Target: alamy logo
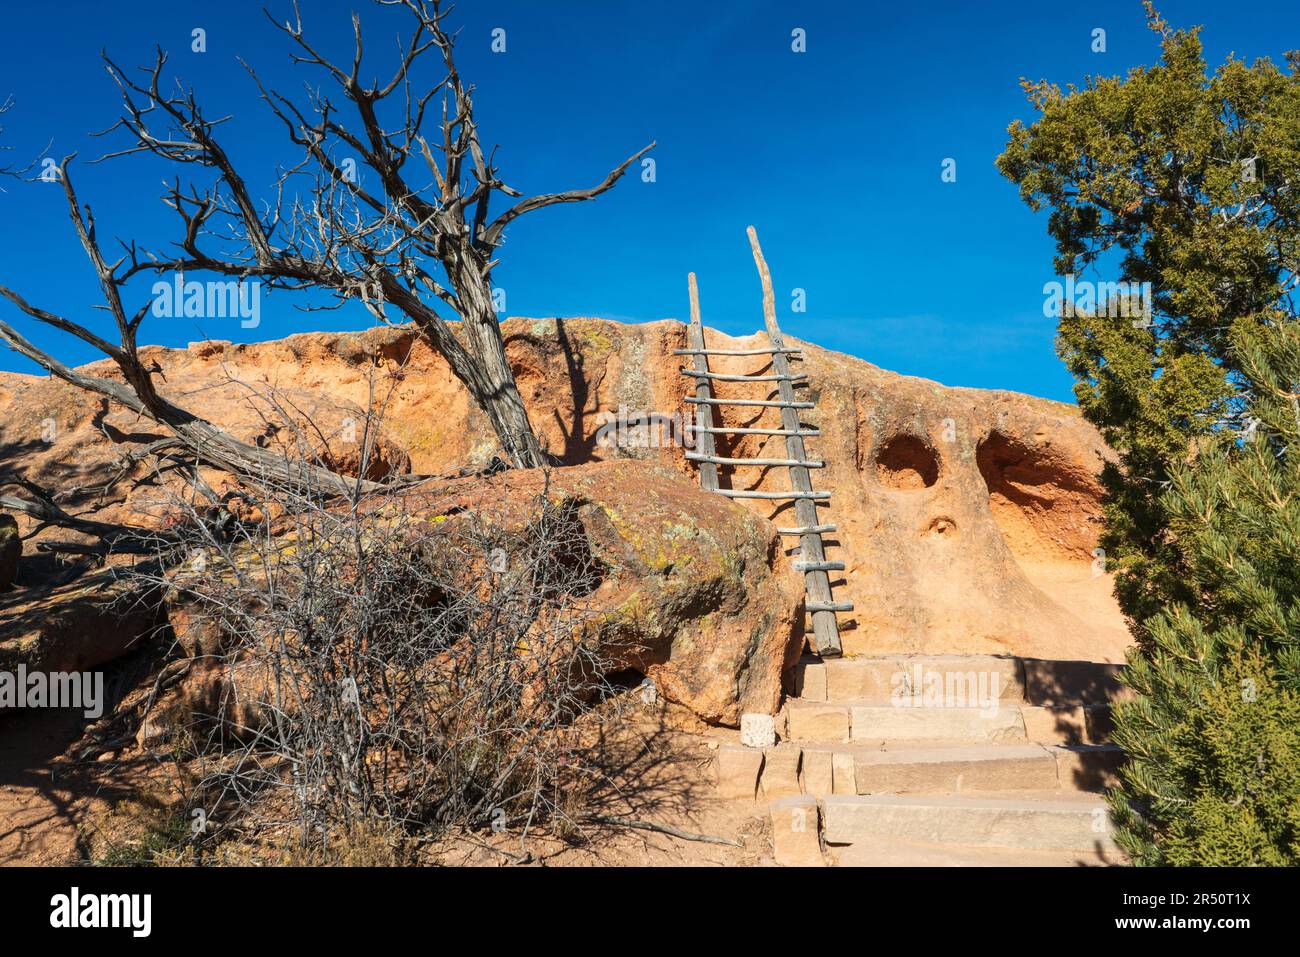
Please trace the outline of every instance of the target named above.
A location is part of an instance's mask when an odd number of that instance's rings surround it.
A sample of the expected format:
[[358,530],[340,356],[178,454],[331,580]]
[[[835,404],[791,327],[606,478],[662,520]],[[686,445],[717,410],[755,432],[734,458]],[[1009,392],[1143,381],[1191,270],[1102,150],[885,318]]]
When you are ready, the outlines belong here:
[[28,671],[25,665],[19,664],[16,672],[0,671],[0,710],[32,708],[80,708],[87,719],[98,719],[103,713],[104,700],[103,696],[104,676],[102,672],[52,672]]
[[1059,318],[1063,315],[1083,314],[1134,319],[1134,327],[1150,326],[1152,314],[1152,284],[1148,282],[1139,283],[1123,281],[1107,282],[1076,281],[1074,274],[1068,274],[1063,282],[1053,280],[1043,286],[1044,301],[1043,314],[1049,318]]
[[600,413],[600,424],[596,436],[596,446],[603,448],[617,447],[624,448],[659,448],[679,446],[694,448],[694,427],[689,416],[679,412],[669,413],[656,412],[630,413],[626,406],[620,405],[617,414],[607,411]]
[[50,926],[61,929],[92,928],[130,928],[136,938],[148,937],[151,932],[151,894],[83,894],[74,885],[68,894],[56,894],[51,899]]
[[177,272],[170,283],[164,280],[157,281],[152,287],[153,301],[151,309],[153,316],[161,318],[229,318],[240,317],[242,328],[255,328],[260,325],[261,281],[212,280],[204,282],[185,280],[183,274]]
[[895,707],[922,708],[978,708],[982,717],[991,718],[998,712],[1000,675],[996,672],[978,671],[929,670],[917,662],[910,671],[896,671],[891,678],[891,704]]

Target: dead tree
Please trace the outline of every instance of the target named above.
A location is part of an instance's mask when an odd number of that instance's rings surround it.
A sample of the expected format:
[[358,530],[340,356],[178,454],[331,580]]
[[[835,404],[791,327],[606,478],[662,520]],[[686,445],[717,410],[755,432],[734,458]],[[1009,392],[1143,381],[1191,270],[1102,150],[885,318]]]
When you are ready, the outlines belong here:
[[[270,288],[329,290],[339,303],[359,298],[377,319],[391,322],[390,306],[419,329],[488,416],[506,454],[517,467],[537,467],[545,462],[508,362],[492,294],[492,272],[509,223],[529,212],[557,204],[591,200],[608,190],[654,143],[626,159],[594,187],[526,197],[501,180],[491,152],[484,151],[473,112],[472,91],[457,72],[441,0],[376,0],[382,6],[401,6],[413,17],[413,33],[387,83],[362,81],[363,41],[359,16],[353,14],[354,58],[346,69],[328,60],[306,39],[296,1],[293,22],[274,23],[296,47],[292,61],[319,69],[348,107],[346,117],[326,93],[313,87],[300,104],[268,87],[244,64],[269,109],[282,123],[300,158],[279,174],[274,202],[258,205],[216,134],[226,118],[207,119],[192,89],[169,94],[161,81],[167,55],[160,50],[146,80],[136,82],[106,56],[106,64],[123,96],[124,114],[108,131],[126,131],[132,143],[108,156],[147,152],[176,164],[196,164],[216,172],[216,183],[202,189],[175,181],[162,199],[182,220],[183,234],[170,253],[132,254],[124,279],[140,272],[205,272],[240,278],[257,277]],[[413,88],[428,56],[441,58],[441,78],[422,93]],[[434,308],[439,300],[462,321],[462,336]],[[497,192],[514,201],[493,218],[489,209]],[[425,136],[426,114],[435,102],[441,105],[430,136]],[[234,241],[234,252],[214,248]]]
[[[103,397],[167,428],[175,438],[156,443],[147,451],[160,456],[175,454],[197,465],[211,466],[247,478],[278,481],[312,481],[320,488],[342,495],[370,489],[371,483],[352,480],[306,461],[291,461],[268,450],[239,441],[218,426],[172,403],[156,391],[152,370],[140,358],[137,342],[138,329],[151,308],[148,301],[131,313],[122,296],[132,268],[125,268],[129,255],[108,263],[99,242],[93,212],[80,204],[69,172],[70,156],[59,165],[59,176],[75,231],[96,272],[106,310],[114,320],[120,340],[114,344],[83,325],[32,304],[12,289],[0,283],[0,295],[28,316],[86,342],[113,360],[121,375],[121,381],[73,369],[27,339],[10,324],[0,319],[0,341],[70,384]],[[55,516],[43,515],[56,524],[67,524]]]
[[[115,320],[118,342],[107,341],[85,325],[33,304],[12,288],[0,284],[0,295],[29,317],[83,340],[113,360],[122,377],[108,379],[71,368],[0,320],[0,340],[58,377],[165,426],[174,437],[145,452],[221,469],[257,482],[309,482],[340,495],[374,491],[373,483],[338,475],[313,462],[291,462],[245,442],[160,395],[136,345],[150,302],[130,311],[123,301],[134,278],[165,273],[206,272],[236,280],[259,279],[270,289],[329,291],[339,303],[359,298],[376,318],[390,322],[389,305],[420,330],[486,412],[511,462],[528,468],[544,462],[510,369],[492,299],[491,274],[508,225],[524,213],[551,205],[589,200],[608,190],[652,144],[621,163],[598,186],[526,198],[500,180],[496,166],[481,146],[470,93],[454,66],[452,37],[444,29],[438,0],[377,0],[383,6],[402,6],[414,19],[413,35],[388,83],[361,83],[362,37],[359,19],[354,16],[355,56],[348,72],[319,56],[304,36],[296,5],[294,23],[276,24],[299,49],[294,61],[318,67],[338,86],[355,115],[349,128],[325,94],[311,93],[303,107],[266,88],[249,71],[265,103],[281,121],[301,157],[278,175],[273,200],[259,205],[216,135],[227,118],[207,119],[193,91],[164,92],[162,74],[168,57],[160,50],[140,83],[105,56],[106,64],[123,97],[123,115],[104,134],[125,130],[131,141],[100,160],[141,152],[215,173],[203,187],[174,178],[162,199],[181,218],[181,236],[163,252],[126,241],[114,262],[104,253],[91,211],[76,195],[67,157],[57,168],[74,229],[97,275],[105,309]],[[443,78],[418,96],[411,91],[416,68],[430,54],[441,58]],[[436,136],[424,136],[426,111],[442,95]],[[374,173],[379,188],[372,189],[349,171],[349,158]],[[461,334],[438,313],[430,300],[443,302],[463,321]],[[413,184],[406,166],[412,158],[428,171],[428,182]],[[497,191],[515,201],[492,219],[489,208]],[[390,99],[398,107],[392,127],[380,117]]]

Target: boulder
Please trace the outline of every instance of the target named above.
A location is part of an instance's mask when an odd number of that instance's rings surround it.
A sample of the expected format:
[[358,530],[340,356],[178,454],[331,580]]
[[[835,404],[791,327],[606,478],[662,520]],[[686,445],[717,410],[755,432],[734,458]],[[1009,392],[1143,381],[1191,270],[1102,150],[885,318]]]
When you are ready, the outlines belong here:
[[21,663],[31,671],[82,671],[104,665],[139,647],[139,643],[157,634],[164,624],[160,619],[161,604],[156,588],[128,580],[109,568],[61,585],[28,588],[10,592],[0,609],[0,670],[13,671]]
[[593,630],[613,668],[634,668],[654,683],[658,697],[685,706],[706,722],[738,727],[742,713],[774,714],[780,701],[782,673],[796,661],[802,642],[802,580],[782,554],[773,528],[752,513],[708,492],[664,464],[623,460],[552,470],[513,471],[483,478],[468,478],[426,493],[441,512],[480,512],[485,523],[509,523],[511,514],[527,516],[540,495],[569,509],[580,525],[583,548],[601,571],[599,584],[582,602],[594,621]]

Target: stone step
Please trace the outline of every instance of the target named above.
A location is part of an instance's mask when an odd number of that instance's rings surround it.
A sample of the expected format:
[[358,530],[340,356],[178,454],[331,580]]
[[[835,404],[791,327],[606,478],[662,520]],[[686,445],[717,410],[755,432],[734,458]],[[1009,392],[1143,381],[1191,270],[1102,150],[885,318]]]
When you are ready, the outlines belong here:
[[1112,728],[1111,705],[1107,704],[1054,706],[1025,704],[1020,706],[1028,739],[1042,744],[1099,745],[1109,743]]
[[939,740],[953,742],[1006,742],[1027,740],[1024,720],[1019,707],[971,708],[917,708],[853,703],[848,706],[851,741],[857,742],[894,743],[908,741]]
[[1106,855],[1115,851],[1108,809],[1100,799],[1093,796],[1075,796],[1054,792],[1032,792],[1014,797],[991,797],[964,795],[879,795],[833,796],[821,800],[823,836],[829,845],[848,845],[877,842],[881,838],[923,842],[936,845],[1074,850]]
[[1027,741],[1025,721],[1018,706],[984,708],[937,708],[903,707],[855,702],[810,702],[795,698],[786,704],[786,737],[793,743],[884,742],[937,740],[950,741]]
[[1126,863],[1125,855],[1114,849],[1092,851],[939,845],[910,840],[881,838],[867,842],[836,847],[832,851],[835,865],[842,867],[1094,867],[1117,866]]
[[801,791],[821,797],[834,794],[933,793],[996,790],[1030,790],[1059,788],[1063,790],[1100,792],[1118,783],[1117,770],[1124,755],[1116,746],[1044,746],[1032,743],[1009,743],[952,744],[947,742],[911,742],[879,749],[850,744],[827,747],[803,746],[800,767]]
[[769,814],[774,858],[779,866],[812,867],[824,866],[825,861],[821,846],[819,819],[820,808],[815,798],[803,796],[777,798],[769,803]]
[[[1111,729],[1111,705],[1038,706],[1023,704],[1007,706],[1007,710],[1018,711],[1026,740],[1042,744],[1099,745],[1108,743]],[[813,702],[788,698],[782,735],[784,739],[798,743],[833,743],[854,740],[854,702]],[[947,717],[928,722],[919,718],[897,719],[910,728],[916,723],[933,724],[933,733],[925,733],[919,740],[946,738],[955,718]],[[865,710],[859,713],[864,720],[877,718],[877,711]],[[899,711],[919,712],[963,709],[923,709],[903,708]],[[858,731],[869,738],[879,735],[869,727]],[[857,704],[859,708],[873,708],[877,706]],[[966,735],[957,733],[955,739],[960,740]],[[969,716],[971,708],[962,711]]]
[[1058,785],[1061,789],[1088,792],[1101,792],[1120,783],[1118,771],[1124,760],[1124,752],[1114,744],[1092,745],[1051,745],[1047,750],[1052,753],[1057,763]]
[[1058,769],[1055,755],[1039,745],[1026,743],[1003,745],[970,745],[959,747],[908,748],[896,750],[860,750],[854,756],[855,787],[858,794],[948,792],[983,790],[1051,789],[1058,786]]
[[851,708],[848,704],[840,703],[809,701],[801,699],[788,699],[786,711],[785,737],[792,742],[840,743],[850,741]]
[[1132,693],[1118,682],[1123,665],[1086,661],[1024,659],[1007,656],[971,655],[913,656],[891,655],[827,659],[807,656],[795,666],[793,680],[795,696],[807,701],[857,701],[880,704],[901,702],[943,707],[969,706],[995,700],[1005,703],[1025,702],[1042,706],[1096,705],[1129,698]]
[[796,666],[795,687],[797,696],[806,700],[827,701],[853,700],[882,704],[918,699],[922,702],[930,695],[932,703],[945,704],[977,703],[989,700],[1018,701],[1023,699],[1023,673],[1018,660],[1010,657],[980,656],[897,656],[827,659],[805,658]]
[[825,796],[883,793],[934,793],[997,790],[1024,790],[1101,791],[1118,783],[1116,773],[1124,754],[1116,746],[1046,746],[1030,743],[993,744],[989,743],[911,742],[882,749],[852,744],[801,746],[784,743],[764,750],[724,744],[715,755],[716,782],[720,798],[752,800],[761,794],[768,799],[800,795]]
[[[1041,744],[1098,745],[1109,743],[1111,727],[1111,705],[1040,706],[1021,704],[1005,706],[1009,710],[1018,710],[1024,730],[1023,739]],[[783,738],[798,743],[833,743],[854,740],[854,703],[805,701],[797,698],[787,700]],[[919,718],[899,719],[888,727],[903,722],[909,729],[918,723],[933,724],[933,731],[925,733],[919,740],[946,738],[955,719],[950,716],[929,722]],[[899,711],[919,712],[963,709],[900,708]],[[869,727],[858,731],[859,736],[875,737],[880,733]],[[877,711],[860,711],[863,720],[877,718]],[[954,736],[957,741],[966,737],[963,733]],[[859,708],[877,707],[858,703]],[[971,708],[962,711],[969,716]]]

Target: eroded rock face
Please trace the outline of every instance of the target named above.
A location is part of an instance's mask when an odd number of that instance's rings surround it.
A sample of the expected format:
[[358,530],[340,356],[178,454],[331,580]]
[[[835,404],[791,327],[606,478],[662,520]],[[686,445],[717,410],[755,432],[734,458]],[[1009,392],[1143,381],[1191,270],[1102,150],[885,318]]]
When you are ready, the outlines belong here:
[[[1118,661],[1129,640],[1106,577],[1093,553],[1100,521],[1098,471],[1108,450],[1074,407],[1013,393],[954,388],[881,370],[862,360],[804,345],[807,359],[795,367],[811,376],[810,396],[819,404],[805,419],[824,434],[808,442],[810,455],[827,463],[813,481],[834,493],[824,519],[840,526],[827,555],[848,565],[834,592],[856,603],[843,636],[848,653],[992,653]],[[405,329],[378,328],[355,334],[310,334],[245,347],[211,342],[180,350],[144,349],[164,371],[161,391],[246,439],[264,432],[270,392],[289,393],[307,413],[329,423],[327,445],[335,461],[346,466],[350,452],[340,423],[378,420],[387,469],[435,475],[486,463],[499,451],[490,427],[440,357]],[[511,319],[504,326],[508,351],[532,420],[551,452],[565,465],[630,458],[656,461],[695,482],[694,467],[671,440],[655,448],[601,445],[601,428],[622,406],[630,415],[683,413],[687,382],[671,350],[685,346],[685,326],[673,320],[631,326],[597,319]],[[140,438],[141,425],[128,415],[90,403],[73,389],[43,378],[0,374],[0,448],[34,480],[58,487],[103,482],[123,448],[109,436]],[[99,502],[88,492],[66,504],[105,519],[159,520],[159,489],[120,490]],[[780,438],[745,436],[718,443],[723,456],[785,456]],[[724,486],[787,489],[784,470],[722,469]],[[793,509],[762,502],[716,505],[739,521],[747,511],[788,525]],[[724,409],[725,424],[776,426],[775,410]],[[759,373],[763,358],[713,358],[710,368],[723,373]],[[734,338],[708,330],[709,346],[742,349],[766,344],[766,336]],[[722,383],[717,395],[756,398],[754,383]],[[52,443],[41,438],[51,421],[57,425]]]
[[[1012,394],[943,389],[918,381],[878,373],[820,417],[822,423],[849,417],[857,423],[856,435],[825,436],[822,447],[830,446],[825,484],[837,493],[827,513],[840,524],[841,547],[851,556],[845,591],[855,600],[860,631],[845,638],[849,647],[873,652],[1002,653],[1051,658],[1117,658],[1128,641],[1104,575],[1093,573],[1100,489],[1095,477],[1105,452],[1094,431],[1065,407]],[[848,459],[858,466],[849,473],[828,463],[831,459]]]
[[[810,456],[827,464],[813,476],[815,485],[834,493],[823,519],[839,526],[827,555],[848,565],[834,592],[856,603],[843,636],[846,653],[1003,653],[1034,657],[1121,660],[1129,639],[1102,564],[1093,553],[1101,520],[1099,472],[1109,450],[1075,407],[1009,392],[954,388],[881,370],[865,361],[786,338],[807,351],[794,367],[811,379],[798,393],[817,402],[804,419],[823,433],[808,442]],[[658,413],[665,419],[688,408],[682,401],[689,383],[671,350],[685,346],[685,327],[673,321],[630,326],[595,320],[511,321],[510,349],[534,420],[555,452],[570,458],[630,456],[659,458],[694,476],[681,447],[643,448],[602,447],[598,441],[603,412]],[[786,458],[781,437],[749,436],[719,437],[719,456]],[[721,483],[736,488],[789,489],[784,469],[721,468]],[[730,426],[780,427],[777,411],[723,406],[721,421]],[[770,372],[760,357],[710,357],[710,370],[727,374]],[[742,506],[778,524],[794,524],[791,505],[750,500]],[[708,329],[707,345],[728,350],[765,346],[766,335],[734,338]],[[761,398],[754,383],[719,382],[714,391],[720,397]],[[581,385],[571,392],[552,384],[560,376]]]

